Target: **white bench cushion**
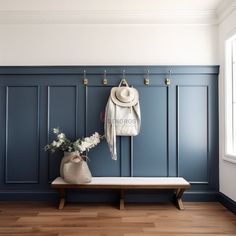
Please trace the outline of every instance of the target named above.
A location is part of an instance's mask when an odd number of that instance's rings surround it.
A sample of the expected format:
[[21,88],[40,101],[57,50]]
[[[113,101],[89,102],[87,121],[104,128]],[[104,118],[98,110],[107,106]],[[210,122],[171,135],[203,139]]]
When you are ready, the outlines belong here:
[[[134,187],[147,188],[145,187],[156,188],[154,187],[163,188],[179,187],[177,186],[188,188],[190,185],[184,178],[180,177],[93,177],[91,183],[81,184],[77,186],[89,188],[90,186],[91,188],[96,187],[109,187],[113,186],[118,188],[119,187],[130,187],[130,188]],[[60,177],[57,177],[52,183],[52,186],[56,187],[57,185],[61,187],[66,186],[64,187],[75,186],[66,182]]]

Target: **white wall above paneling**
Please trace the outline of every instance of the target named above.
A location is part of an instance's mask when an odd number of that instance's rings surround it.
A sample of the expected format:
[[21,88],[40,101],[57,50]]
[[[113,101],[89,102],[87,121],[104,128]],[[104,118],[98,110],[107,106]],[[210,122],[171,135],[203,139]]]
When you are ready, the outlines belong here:
[[194,26],[152,25],[76,25],[64,24],[62,25],[8,25],[0,26],[0,64],[3,65],[146,65],[150,64],[157,65],[169,64],[184,65],[192,65],[217,64],[217,26]]
[[0,65],[77,65],[81,64],[94,65],[106,64],[111,65],[126,64],[130,65],[151,64],[155,65],[160,64],[190,65],[195,64],[207,65],[218,64],[217,51],[218,39],[216,10],[219,0],[102,0],[20,0],[0,0]]

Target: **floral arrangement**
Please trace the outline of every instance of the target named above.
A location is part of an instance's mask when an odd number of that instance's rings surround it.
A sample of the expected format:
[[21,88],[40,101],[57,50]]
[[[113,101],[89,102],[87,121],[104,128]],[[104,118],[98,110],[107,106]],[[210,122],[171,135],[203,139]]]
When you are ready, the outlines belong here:
[[76,151],[80,153],[81,154],[86,151],[88,151],[92,148],[99,144],[101,139],[104,137],[98,134],[100,133],[95,132],[92,136],[84,138],[80,138],[73,142],[67,138],[65,134],[61,132],[60,132],[59,128],[54,128],[53,131],[56,137],[54,141],[53,139],[53,142],[45,146],[45,151],[51,150],[49,151],[53,152],[58,151],[68,152],[72,152]]

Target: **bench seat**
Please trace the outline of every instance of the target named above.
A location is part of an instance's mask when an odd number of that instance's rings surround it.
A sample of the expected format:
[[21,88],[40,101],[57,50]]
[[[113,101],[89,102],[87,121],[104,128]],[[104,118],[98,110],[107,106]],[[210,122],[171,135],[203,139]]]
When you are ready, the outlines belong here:
[[60,200],[59,209],[63,209],[65,202],[65,189],[76,189],[74,188],[83,189],[120,189],[120,209],[124,209],[124,190],[131,189],[171,189],[175,190],[175,201],[179,209],[184,209],[183,204],[181,198],[185,190],[186,189],[190,188],[190,183],[185,180],[184,178],[180,177],[93,177],[91,183],[81,184],[70,184],[66,182],[60,177],[58,177],[51,183],[51,187],[59,190],[60,194]]

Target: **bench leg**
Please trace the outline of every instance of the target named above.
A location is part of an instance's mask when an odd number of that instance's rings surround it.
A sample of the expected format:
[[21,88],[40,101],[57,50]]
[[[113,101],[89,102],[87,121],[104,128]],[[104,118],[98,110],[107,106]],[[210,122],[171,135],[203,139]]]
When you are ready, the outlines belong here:
[[182,199],[181,199],[183,194],[185,190],[186,189],[177,189],[175,197],[176,202],[177,206],[179,209],[180,210],[184,210],[184,208],[183,204]]
[[124,210],[125,209],[124,204],[124,190],[121,190],[120,193],[120,210]]
[[60,210],[64,208],[65,202],[65,189],[59,189],[60,196],[59,209]]

